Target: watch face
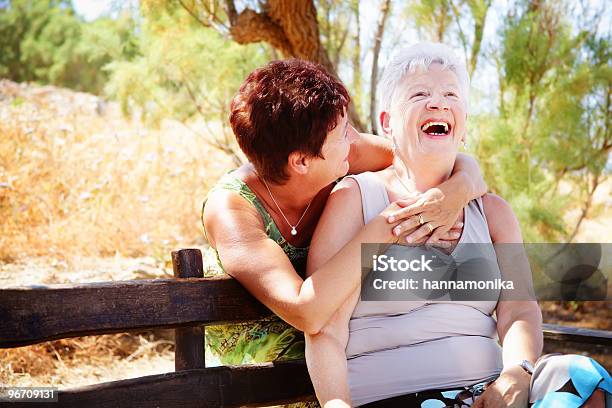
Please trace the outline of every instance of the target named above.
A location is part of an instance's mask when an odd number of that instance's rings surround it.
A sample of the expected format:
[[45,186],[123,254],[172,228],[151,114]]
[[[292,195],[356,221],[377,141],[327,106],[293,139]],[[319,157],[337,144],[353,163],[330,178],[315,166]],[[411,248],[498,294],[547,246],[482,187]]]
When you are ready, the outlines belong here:
[[523,360],[521,364],[520,364],[522,368],[530,374],[533,374],[534,368],[533,364],[527,360]]

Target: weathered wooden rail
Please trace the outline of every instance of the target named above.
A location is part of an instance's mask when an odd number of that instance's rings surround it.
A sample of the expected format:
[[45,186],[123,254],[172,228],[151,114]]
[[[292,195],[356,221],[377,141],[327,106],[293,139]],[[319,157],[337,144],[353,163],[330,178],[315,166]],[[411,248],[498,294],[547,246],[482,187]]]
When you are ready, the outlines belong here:
[[[19,347],[56,339],[158,328],[175,328],[175,372],[60,390],[58,407],[175,407],[264,406],[314,399],[314,394],[304,361],[298,361],[240,366],[205,368],[203,325],[254,320],[269,315],[270,311],[249,294],[238,282],[229,277],[203,278],[202,257],[198,249],[185,249],[172,253],[175,279],[158,279],[67,285],[35,286],[0,289],[0,348]],[[606,355],[612,347],[612,332],[574,328],[552,325],[544,325],[545,344],[548,351],[573,345],[577,348],[596,348]],[[10,404],[11,408],[32,404]]]

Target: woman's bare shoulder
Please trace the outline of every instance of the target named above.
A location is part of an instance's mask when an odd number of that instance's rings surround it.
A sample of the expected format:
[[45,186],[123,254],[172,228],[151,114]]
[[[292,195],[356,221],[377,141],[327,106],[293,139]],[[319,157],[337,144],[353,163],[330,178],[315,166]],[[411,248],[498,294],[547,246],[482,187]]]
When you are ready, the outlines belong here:
[[379,171],[360,173],[356,175],[350,175],[345,177],[339,182],[335,185],[334,191],[338,189],[348,189],[354,194],[360,193],[360,187],[357,178],[362,177],[370,177],[374,180],[383,184],[387,184],[390,176],[390,167]]
[[[322,223],[341,218],[346,220],[347,216],[351,219],[350,214],[361,213],[361,193],[359,183],[352,177],[345,177],[336,184],[331,192],[327,201],[323,212],[319,221],[319,225]],[[332,223],[337,226],[341,224],[337,222]]]
[[265,236],[263,221],[259,215],[255,207],[239,194],[234,191],[223,189],[217,189],[209,193],[203,213],[203,220],[209,241],[214,248],[217,237],[226,237],[231,236],[236,238],[242,236],[248,232],[264,232]]
[[355,176],[350,175],[352,176],[346,176],[336,183],[331,193],[332,194],[338,191],[344,190],[344,194],[346,194],[348,189],[350,192],[351,190],[359,192],[358,185],[358,183],[355,178]]
[[482,198],[485,215],[489,228],[490,236],[494,242],[521,242],[520,226],[517,218],[509,203],[501,197],[495,194],[487,193]]
[[497,213],[504,213],[509,211],[512,212],[510,204],[503,198],[496,194],[490,193],[486,193],[482,198],[485,213],[490,212],[492,216]]

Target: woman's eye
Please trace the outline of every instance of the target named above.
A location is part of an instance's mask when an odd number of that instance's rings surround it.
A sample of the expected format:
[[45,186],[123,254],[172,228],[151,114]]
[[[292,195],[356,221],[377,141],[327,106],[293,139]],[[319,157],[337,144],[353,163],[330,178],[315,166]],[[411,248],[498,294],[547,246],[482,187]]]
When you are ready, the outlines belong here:
[[457,97],[457,94],[453,92],[448,92],[447,91],[446,96],[453,97]]
[[419,97],[423,97],[427,95],[426,94],[425,92],[417,92],[413,94],[411,98]]

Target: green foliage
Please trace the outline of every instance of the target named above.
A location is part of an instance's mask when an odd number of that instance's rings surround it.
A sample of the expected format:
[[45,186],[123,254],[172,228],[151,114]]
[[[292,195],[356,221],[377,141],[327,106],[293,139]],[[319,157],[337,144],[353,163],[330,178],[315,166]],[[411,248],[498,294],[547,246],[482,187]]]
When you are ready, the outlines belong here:
[[346,46],[349,42],[349,33],[351,28],[355,23],[355,19],[351,9],[355,6],[349,2],[340,0],[317,0],[317,7],[319,26],[319,31],[322,45],[325,47],[332,62],[333,66],[338,67],[341,60],[347,60],[350,56],[347,50]]
[[138,55],[128,60],[112,62],[105,67],[111,76],[106,88],[109,95],[118,99],[126,113],[137,107],[143,117],[155,123],[167,116],[184,121],[197,115],[208,121],[213,120],[227,124],[228,103],[248,73],[266,62],[264,50],[258,45],[242,46],[224,38],[214,30],[203,30],[183,9],[169,9],[164,10],[156,9],[154,15],[144,14],[142,20]]
[[[520,219],[524,233],[529,240],[560,240],[569,236],[573,232],[564,223],[563,216],[569,209],[588,201],[594,190],[588,186],[603,180],[612,139],[610,132],[610,92],[611,88],[610,65],[610,53],[607,40],[600,38],[595,31],[581,31],[574,33],[568,21],[564,4],[559,2],[535,2],[519,2],[507,19],[500,35],[501,48],[498,52],[501,101],[499,111],[480,117],[478,157],[486,164],[486,174],[490,186],[511,202]],[[574,188],[570,194],[560,194],[560,182],[568,182],[584,188]]]
[[133,25],[130,18],[102,19],[89,24],[83,23],[75,14],[70,1],[41,0],[41,1],[13,0],[0,10],[0,76],[19,82],[31,81],[52,84],[95,93],[100,93],[107,79],[101,68],[113,59],[130,54],[129,46],[133,32]]
[[422,35],[432,41],[444,42],[446,33],[451,23],[452,15],[452,8],[449,0],[426,0],[416,1],[408,2],[408,15]]

